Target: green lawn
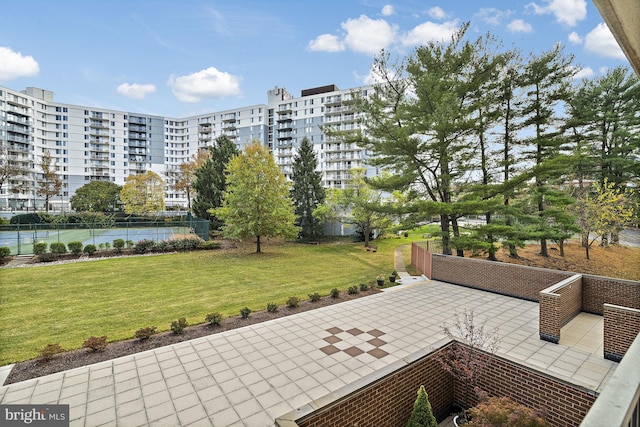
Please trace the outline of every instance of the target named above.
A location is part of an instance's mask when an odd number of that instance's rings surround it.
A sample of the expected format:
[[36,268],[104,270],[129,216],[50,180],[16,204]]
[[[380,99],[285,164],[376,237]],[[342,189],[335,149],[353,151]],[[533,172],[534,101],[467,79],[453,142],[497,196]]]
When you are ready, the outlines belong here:
[[361,244],[343,243],[314,245],[291,244],[279,246],[265,246],[261,255],[242,250],[228,251],[208,251],[102,260],[90,262],[2,270],[0,285],[0,314],[3,326],[0,330],[0,365],[26,360],[37,356],[39,350],[49,343],[58,343],[65,349],[79,348],[88,336],[107,334],[109,341],[131,338],[137,328],[154,325],[160,330],[169,330],[170,322],[184,316],[191,324],[202,323],[207,313],[219,311],[228,316],[237,315],[241,307],[248,306],[254,311],[263,310],[268,302],[283,304],[290,295],[306,299],[309,293],[317,292],[326,296],[333,287],[343,290],[358,283],[374,283],[376,274],[393,271],[393,248],[412,239],[381,239],[371,244],[379,245],[376,253],[364,251]]

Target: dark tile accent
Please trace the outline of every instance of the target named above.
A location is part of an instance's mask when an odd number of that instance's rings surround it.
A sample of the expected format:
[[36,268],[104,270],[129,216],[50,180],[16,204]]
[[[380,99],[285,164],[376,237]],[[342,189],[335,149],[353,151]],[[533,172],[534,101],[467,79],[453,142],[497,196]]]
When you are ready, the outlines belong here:
[[367,332],[369,334],[376,337],[380,337],[380,336],[385,334],[385,333],[379,330],[375,329],[372,330]]
[[385,351],[380,349],[381,348],[376,348],[366,352],[369,354],[379,359],[389,354]]
[[382,340],[378,338],[376,338],[366,341],[370,344],[376,346],[374,347],[379,347],[383,345],[387,344],[387,342]]
[[357,328],[352,328],[352,329],[345,331],[352,335],[356,336],[361,334],[364,333],[363,331]]
[[325,341],[331,344],[342,341],[340,338],[334,335],[332,335],[323,339],[325,340]]
[[319,349],[325,353],[325,354],[330,355],[339,352],[340,350],[332,345],[328,345]]
[[354,346],[344,350],[344,352],[353,357],[357,356],[363,353],[364,353],[364,351],[357,347]]
[[336,334],[342,332],[343,332],[343,330],[337,327],[332,327],[332,328],[325,330],[328,332],[332,334]]

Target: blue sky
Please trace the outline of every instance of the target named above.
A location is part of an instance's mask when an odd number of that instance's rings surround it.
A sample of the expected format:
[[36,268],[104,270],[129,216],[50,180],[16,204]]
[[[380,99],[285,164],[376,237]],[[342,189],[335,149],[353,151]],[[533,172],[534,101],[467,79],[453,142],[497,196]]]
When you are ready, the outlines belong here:
[[23,0],[3,2],[0,32],[0,85],[18,90],[33,86],[53,91],[58,102],[176,117],[181,117],[266,102],[266,91],[277,85],[298,96],[302,89],[331,84],[346,89],[370,82],[369,71],[374,55],[384,48],[397,55],[409,54],[415,46],[430,40],[448,39],[453,31],[464,22],[470,21],[469,37],[474,38],[489,32],[499,37],[505,46],[519,47],[525,56],[551,49],[556,42],[564,43],[566,53],[574,54],[582,76],[599,75],[603,70],[628,63],[592,2],[588,0],[452,0],[445,1],[301,0],[214,1],[210,0],[83,0]]

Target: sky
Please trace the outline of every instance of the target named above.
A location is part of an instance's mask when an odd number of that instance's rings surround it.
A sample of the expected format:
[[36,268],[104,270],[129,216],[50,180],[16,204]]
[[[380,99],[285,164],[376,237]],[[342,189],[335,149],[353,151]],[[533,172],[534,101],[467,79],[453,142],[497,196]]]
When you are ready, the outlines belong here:
[[557,42],[565,45],[565,53],[575,55],[576,79],[598,76],[615,67],[629,64],[591,0],[401,0],[233,0],[23,0],[2,2],[2,24],[0,28],[0,85],[17,91],[32,86],[53,91],[57,102],[179,118],[266,103],[267,91],[279,85],[298,98],[301,90],[331,84],[346,89],[372,83],[370,70],[374,57],[383,49],[398,57],[409,55],[417,46],[433,41],[446,41],[465,22],[470,22],[467,37],[472,40],[489,33],[499,38],[506,48],[517,47],[525,57],[550,50]]

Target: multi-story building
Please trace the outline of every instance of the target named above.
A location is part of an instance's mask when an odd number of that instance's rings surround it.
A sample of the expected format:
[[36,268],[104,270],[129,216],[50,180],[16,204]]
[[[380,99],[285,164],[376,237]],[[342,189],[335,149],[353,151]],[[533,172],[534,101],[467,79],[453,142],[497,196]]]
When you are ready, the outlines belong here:
[[[14,165],[0,185],[0,210],[30,210],[43,208],[44,199],[37,194],[37,183],[42,174],[40,166],[43,154],[49,152],[63,185],[60,194],[49,201],[51,210],[69,210],[69,200],[76,190],[90,181],[107,180],[123,186],[128,175],[154,171],[166,181],[166,206],[186,206],[186,195],[173,189],[182,163],[190,161],[199,149],[209,147],[221,134],[230,137],[240,149],[252,140],[259,140],[272,151],[276,161],[287,178],[291,178],[293,160],[302,139],[306,137],[312,142],[318,157],[318,170],[322,172],[324,187],[344,188],[351,168],[365,167],[366,151],[352,143],[347,143],[340,137],[326,135],[327,128],[338,131],[356,130],[359,126],[357,113],[352,109],[351,102],[354,90],[366,96],[371,87],[340,90],[332,85],[303,90],[297,98],[279,86],[268,91],[267,103],[183,118],[172,118],[85,106],[57,103],[51,91],[31,87],[21,91],[0,87],[0,165]],[[368,175],[376,173],[370,168]]]

